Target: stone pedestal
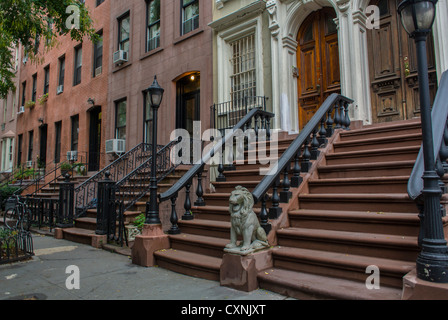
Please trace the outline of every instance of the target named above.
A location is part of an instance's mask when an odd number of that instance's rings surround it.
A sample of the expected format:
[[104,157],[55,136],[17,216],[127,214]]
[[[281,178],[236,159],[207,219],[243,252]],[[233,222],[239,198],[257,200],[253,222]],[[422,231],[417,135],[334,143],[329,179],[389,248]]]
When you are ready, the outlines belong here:
[[417,274],[415,269],[403,277],[403,287],[402,300],[448,300],[448,283],[436,283],[430,282],[417,278]]
[[241,255],[228,253],[224,254],[220,269],[220,285],[230,287],[239,290],[249,292],[258,289],[257,273],[261,270],[272,267],[271,250],[264,250],[248,255]]
[[169,239],[168,235],[164,234],[162,229],[162,225],[153,225],[145,224],[143,227],[142,234],[135,237],[135,241],[132,250],[131,254],[132,258],[132,263],[142,266],[149,267],[154,266],[155,262],[153,253],[158,250],[164,249],[168,249],[170,246]]

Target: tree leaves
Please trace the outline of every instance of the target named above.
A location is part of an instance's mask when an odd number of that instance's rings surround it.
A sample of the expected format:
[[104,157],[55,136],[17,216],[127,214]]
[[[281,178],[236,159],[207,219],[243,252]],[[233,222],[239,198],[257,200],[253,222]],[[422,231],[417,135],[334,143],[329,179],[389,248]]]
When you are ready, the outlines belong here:
[[[87,7],[82,3],[77,0],[0,0],[0,98],[5,98],[10,90],[15,90],[14,80],[14,66],[13,55],[14,49],[19,42],[22,46],[23,53],[33,62],[39,63],[39,55],[41,55],[55,46],[59,36],[69,35],[74,41],[82,41],[85,37],[94,42],[98,41],[98,37],[93,27],[93,22],[91,18]],[[69,29],[66,22],[73,15],[72,11],[66,9],[71,6],[75,6],[80,10],[76,10],[76,14],[79,14],[79,25],[73,28]],[[39,47],[43,49],[39,52]]]

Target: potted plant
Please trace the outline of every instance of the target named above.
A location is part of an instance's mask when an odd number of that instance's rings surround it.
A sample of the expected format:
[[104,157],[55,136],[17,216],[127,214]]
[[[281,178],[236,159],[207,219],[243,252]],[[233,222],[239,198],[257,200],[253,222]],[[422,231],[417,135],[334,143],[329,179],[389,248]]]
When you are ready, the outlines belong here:
[[126,232],[128,239],[129,242],[135,240],[135,236],[141,234],[143,227],[144,224],[146,219],[145,214],[141,213],[141,214],[137,216],[134,220],[132,224],[126,226]]
[[48,95],[50,94],[47,93],[45,94],[44,94],[40,96],[39,95],[38,101],[40,105],[41,103],[41,105],[45,103],[48,99]]
[[26,102],[25,103],[24,107],[27,108],[33,108],[35,105],[35,101],[31,100],[30,100]]
[[71,175],[72,167],[72,165],[68,163],[65,162],[60,165],[61,175],[64,176],[67,174]]
[[87,173],[87,168],[85,164],[83,163],[77,163],[74,165],[74,169],[77,174],[81,176],[85,176]]

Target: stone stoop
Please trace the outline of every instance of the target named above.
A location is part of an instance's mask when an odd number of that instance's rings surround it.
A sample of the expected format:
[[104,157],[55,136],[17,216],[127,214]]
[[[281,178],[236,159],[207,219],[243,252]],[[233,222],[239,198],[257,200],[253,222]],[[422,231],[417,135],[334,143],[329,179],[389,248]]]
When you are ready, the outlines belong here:
[[[297,206],[288,211],[289,227],[277,231],[278,243],[272,250],[273,264],[271,268],[258,271],[259,287],[302,299],[339,299],[398,300],[403,298],[403,277],[414,269],[419,249],[417,242],[419,227],[418,211],[416,205],[407,195],[406,186],[421,144],[420,122],[413,121],[376,125],[348,131],[340,131],[331,151],[319,162],[315,171],[298,196]],[[376,266],[379,271],[380,289],[369,289],[367,285],[371,273],[367,270],[367,266]]]

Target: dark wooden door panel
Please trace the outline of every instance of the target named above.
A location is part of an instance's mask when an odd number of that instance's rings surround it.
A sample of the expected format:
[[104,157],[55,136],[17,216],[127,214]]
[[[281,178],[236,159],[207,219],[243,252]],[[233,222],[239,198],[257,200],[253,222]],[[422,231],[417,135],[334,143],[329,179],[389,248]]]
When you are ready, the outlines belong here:
[[330,8],[325,8],[311,14],[304,21],[298,33],[297,65],[299,69],[298,88],[299,128],[302,129],[311,118],[328,95],[334,92],[340,94],[340,77],[339,54],[337,31],[336,25],[333,20],[336,16],[334,10]]

